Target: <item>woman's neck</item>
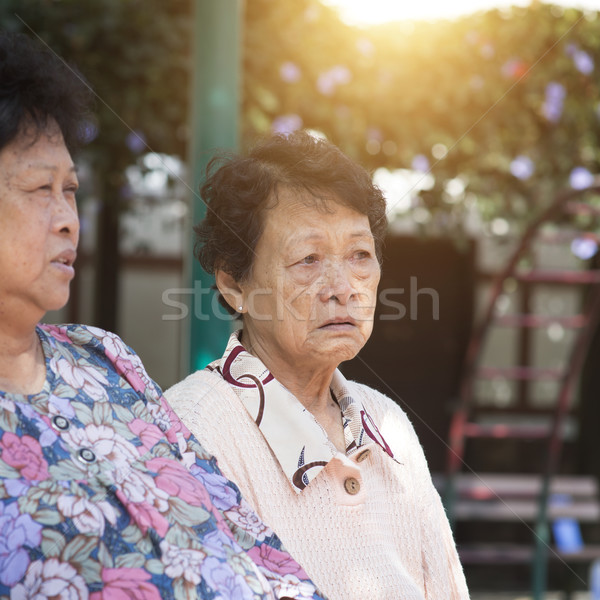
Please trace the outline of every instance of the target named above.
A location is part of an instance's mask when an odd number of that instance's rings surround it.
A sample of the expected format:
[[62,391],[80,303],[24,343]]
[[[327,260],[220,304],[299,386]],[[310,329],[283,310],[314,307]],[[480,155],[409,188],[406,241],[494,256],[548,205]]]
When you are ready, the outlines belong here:
[[325,431],[329,440],[340,452],[345,453],[345,441],[343,429],[341,409],[332,395],[330,387],[335,368],[317,373],[296,371],[291,372],[278,370],[276,366],[274,371],[265,363],[275,378],[288,389],[313,416]]
[[288,389],[313,416],[322,427],[331,443],[341,452],[345,453],[345,441],[340,408],[332,396],[330,389],[333,375],[338,365],[315,364],[308,362],[304,364],[291,364],[280,356],[276,351],[272,351],[246,330],[242,334],[242,342],[247,351],[261,360],[276,380]]
[[247,351],[261,360],[278,382],[285,386],[307,409],[313,413],[328,405],[331,399],[330,392],[330,386],[336,367],[335,365],[316,365],[312,363],[303,364],[299,363],[291,364],[281,357],[277,351],[269,347],[259,339],[246,330],[242,330],[241,342]]
[[27,331],[19,330],[4,323],[0,326],[0,391],[29,395],[39,392],[43,387],[46,376],[45,360],[40,340],[34,328]]

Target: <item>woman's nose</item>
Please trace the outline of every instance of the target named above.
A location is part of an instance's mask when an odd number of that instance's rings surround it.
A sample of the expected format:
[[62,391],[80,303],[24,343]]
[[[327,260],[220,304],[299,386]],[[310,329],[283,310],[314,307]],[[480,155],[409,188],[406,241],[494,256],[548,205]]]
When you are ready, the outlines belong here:
[[69,236],[77,245],[79,234],[79,219],[76,205],[73,199],[67,195],[60,193],[55,198],[55,209],[53,225],[56,232]]
[[321,290],[321,297],[323,301],[336,300],[341,304],[346,304],[357,292],[353,284],[353,280],[351,270],[348,266],[336,265],[331,265],[326,271],[324,277],[323,286]]

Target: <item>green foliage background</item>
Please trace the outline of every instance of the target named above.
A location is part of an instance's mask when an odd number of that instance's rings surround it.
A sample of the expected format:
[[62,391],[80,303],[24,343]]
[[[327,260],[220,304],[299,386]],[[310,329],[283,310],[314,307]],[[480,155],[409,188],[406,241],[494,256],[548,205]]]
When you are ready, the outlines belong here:
[[[447,201],[446,183],[459,175],[466,184],[466,194],[473,193],[485,219],[501,215],[525,223],[542,207],[547,205],[557,190],[569,185],[569,176],[575,167],[584,167],[592,173],[598,173],[600,120],[599,116],[600,22],[599,15],[533,2],[530,7],[483,12],[459,20],[409,24],[396,23],[362,30],[343,26],[314,1],[293,2],[296,15],[290,15],[290,3],[277,3],[270,0],[249,0],[247,8],[248,29],[246,43],[244,125],[246,142],[258,132],[266,132],[277,114],[298,114],[305,127],[318,129],[367,167],[409,168],[417,154],[428,158],[435,181],[434,189],[421,193],[419,204],[426,207],[448,232],[457,232],[461,226],[465,206]],[[349,68],[352,78],[349,83],[337,86],[331,95],[322,95],[315,86],[319,75],[337,64]],[[557,121],[544,117],[546,90],[549,83],[560,84],[565,90],[564,107]],[[529,179],[519,179],[510,173],[511,162],[519,156],[530,158],[535,170]],[[285,84],[280,78],[280,67],[287,62],[297,65],[302,75],[298,81]],[[585,52],[595,66],[587,75],[577,69],[572,52]],[[445,159],[437,160],[431,155],[434,144],[443,144],[449,150]],[[373,153],[366,150],[369,137],[377,141],[382,149]],[[260,31],[268,26],[268,37]]]

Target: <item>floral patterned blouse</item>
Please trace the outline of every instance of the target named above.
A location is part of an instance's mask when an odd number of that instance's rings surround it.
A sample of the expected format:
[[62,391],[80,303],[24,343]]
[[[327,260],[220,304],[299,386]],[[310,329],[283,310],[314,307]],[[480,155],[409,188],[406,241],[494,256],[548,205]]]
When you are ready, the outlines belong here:
[[299,565],[287,553],[274,533],[258,518],[241,497],[238,487],[221,475],[214,458],[206,453],[166,403],[159,388],[150,380],[139,359],[116,335],[98,329],[79,325],[60,327],[44,325],[37,328],[46,360],[47,379],[43,391],[33,396],[0,393],[0,600],[44,599],[95,600],[225,599],[250,600],[282,598],[311,599],[321,598]]

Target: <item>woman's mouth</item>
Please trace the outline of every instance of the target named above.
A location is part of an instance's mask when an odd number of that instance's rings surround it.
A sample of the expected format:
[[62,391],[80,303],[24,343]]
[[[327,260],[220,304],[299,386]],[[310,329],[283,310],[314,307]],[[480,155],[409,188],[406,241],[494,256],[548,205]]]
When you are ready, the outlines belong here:
[[333,330],[338,329],[342,329],[352,327],[352,328],[356,326],[356,324],[353,319],[347,318],[345,319],[337,319],[331,320],[325,323],[318,328],[321,329],[329,329]]
[[73,250],[65,250],[55,257],[51,262],[51,263],[62,271],[71,276],[75,275],[73,265],[75,261],[76,257],[76,252]]

